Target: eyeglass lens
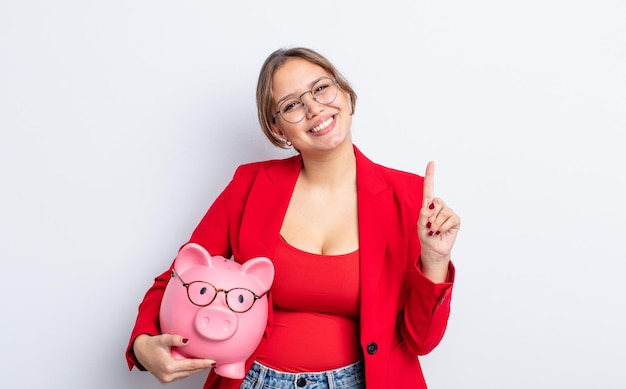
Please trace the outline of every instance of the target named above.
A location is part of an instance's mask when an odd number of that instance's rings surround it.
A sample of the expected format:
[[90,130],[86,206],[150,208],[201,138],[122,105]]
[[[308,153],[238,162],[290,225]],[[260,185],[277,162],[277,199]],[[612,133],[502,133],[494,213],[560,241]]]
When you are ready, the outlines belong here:
[[[314,84],[310,92],[314,100],[321,104],[329,104],[333,102],[337,96],[338,90],[336,83],[333,79],[327,78],[322,78]],[[283,101],[279,107],[279,113],[284,120],[291,123],[296,123],[302,120],[306,116],[305,105],[301,99],[305,96],[303,95],[297,98],[295,97]]]

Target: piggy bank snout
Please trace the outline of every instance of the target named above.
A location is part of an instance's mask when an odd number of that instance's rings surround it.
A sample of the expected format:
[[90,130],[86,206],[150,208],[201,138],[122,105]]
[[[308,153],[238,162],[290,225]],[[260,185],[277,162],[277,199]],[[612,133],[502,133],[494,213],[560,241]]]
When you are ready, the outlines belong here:
[[216,306],[208,306],[198,311],[195,317],[195,326],[198,332],[205,338],[213,340],[224,340],[230,338],[236,333],[238,326],[238,318],[236,314],[226,307]]

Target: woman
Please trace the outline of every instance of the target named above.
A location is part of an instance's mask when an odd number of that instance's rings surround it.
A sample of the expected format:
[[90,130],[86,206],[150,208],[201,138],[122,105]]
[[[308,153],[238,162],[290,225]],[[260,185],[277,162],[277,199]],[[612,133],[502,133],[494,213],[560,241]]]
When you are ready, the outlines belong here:
[[[258,114],[264,133],[274,145],[299,151],[297,155],[288,159],[259,162],[240,166],[229,184],[215,201],[191,236],[190,241],[201,244],[213,255],[232,256],[239,263],[258,256],[271,257],[276,270],[271,296],[271,311],[263,340],[246,365],[249,371],[243,382],[209,374],[205,388],[263,388],[259,380],[279,388],[305,387],[319,381],[322,388],[426,388],[417,356],[430,352],[442,339],[449,314],[454,269],[450,261],[451,250],[460,226],[460,219],[433,191],[434,164],[429,162],[424,177],[383,167],[370,161],[351,143],[351,124],[356,102],[355,92],[329,61],[314,51],[302,47],[275,51],[268,57],[261,70],[257,87]],[[169,269],[158,277],[142,302],[127,353],[129,365],[149,370],[162,384],[211,368],[211,360],[173,360],[168,352],[171,346],[183,347],[188,341],[177,334],[159,334],[158,321],[159,304],[170,275]]]

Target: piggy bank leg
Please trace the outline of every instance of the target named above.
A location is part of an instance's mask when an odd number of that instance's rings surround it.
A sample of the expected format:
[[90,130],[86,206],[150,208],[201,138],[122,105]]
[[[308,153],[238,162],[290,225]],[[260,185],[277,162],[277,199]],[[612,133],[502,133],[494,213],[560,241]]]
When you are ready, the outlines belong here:
[[238,363],[226,364],[218,364],[214,369],[215,373],[219,375],[227,378],[240,379],[246,376],[245,366],[245,362],[236,362]]

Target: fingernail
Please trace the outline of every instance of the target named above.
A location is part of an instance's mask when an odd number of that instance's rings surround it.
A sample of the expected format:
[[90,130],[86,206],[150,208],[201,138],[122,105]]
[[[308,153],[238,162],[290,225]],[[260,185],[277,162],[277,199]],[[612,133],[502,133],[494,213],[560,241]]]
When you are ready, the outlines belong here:
[[432,225],[430,221],[428,222],[427,223],[426,227],[430,229],[430,228]]
[[429,206],[429,209],[432,210],[435,208],[434,202],[433,204],[432,202]]
[[188,338],[183,338],[182,341],[184,344],[187,344],[189,340]]
[[433,234],[433,231],[429,231],[428,234],[430,236],[434,235]]
[[434,234],[438,235],[442,232],[438,231],[435,231],[437,232]]

